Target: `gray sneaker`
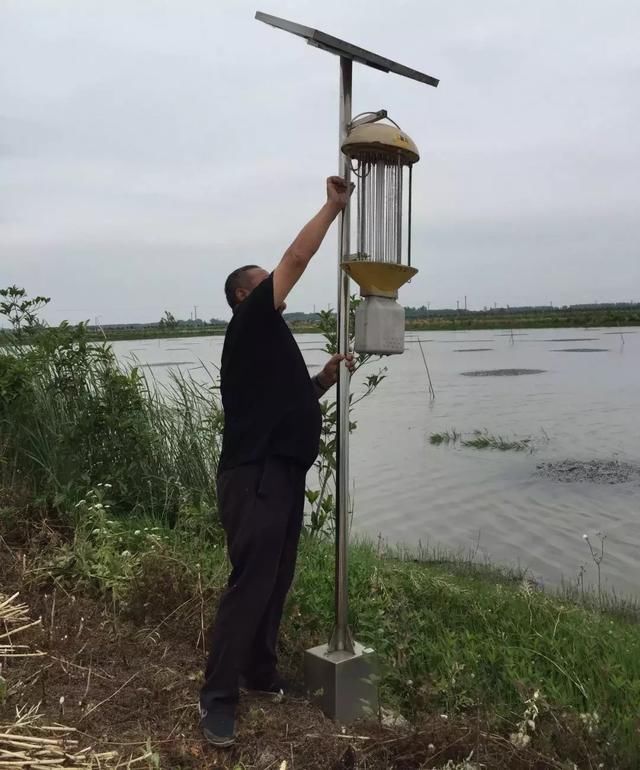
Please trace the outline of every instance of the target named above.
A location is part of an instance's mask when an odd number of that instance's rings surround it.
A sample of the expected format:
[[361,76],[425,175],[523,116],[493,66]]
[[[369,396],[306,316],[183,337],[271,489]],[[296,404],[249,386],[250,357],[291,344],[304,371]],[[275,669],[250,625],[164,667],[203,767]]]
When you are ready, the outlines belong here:
[[235,715],[236,709],[235,704],[221,701],[208,709],[201,708],[201,715],[200,726],[204,736],[208,743],[218,748],[224,748],[232,746],[235,741]]

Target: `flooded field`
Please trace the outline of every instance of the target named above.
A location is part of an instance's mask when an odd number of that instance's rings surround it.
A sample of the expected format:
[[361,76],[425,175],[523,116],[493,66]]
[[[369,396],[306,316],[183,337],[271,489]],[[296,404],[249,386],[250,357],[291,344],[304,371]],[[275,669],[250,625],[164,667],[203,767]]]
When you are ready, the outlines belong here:
[[[358,426],[351,443],[351,475],[355,498],[354,530],[395,543],[422,544],[474,551],[500,562],[525,566],[548,583],[574,579],[583,563],[587,567],[586,579],[594,581],[596,572],[582,535],[607,534],[603,573],[607,586],[625,594],[640,594],[640,477],[632,470],[640,464],[640,333],[636,330],[521,330],[513,335],[506,331],[408,333],[405,354],[368,365],[372,372],[385,365],[389,374],[375,393],[356,407]],[[161,380],[173,365],[186,370],[219,363],[223,338],[209,337],[184,341],[162,340],[113,343],[123,361],[135,357]],[[430,443],[431,433],[454,430],[469,434],[478,429],[506,439],[532,438],[535,451],[503,451]],[[324,364],[323,341],[318,335],[302,335],[298,339],[312,373]],[[427,360],[437,398],[431,400],[420,344]],[[359,390],[364,370],[353,381],[354,390]],[[556,470],[542,472],[547,463]]]

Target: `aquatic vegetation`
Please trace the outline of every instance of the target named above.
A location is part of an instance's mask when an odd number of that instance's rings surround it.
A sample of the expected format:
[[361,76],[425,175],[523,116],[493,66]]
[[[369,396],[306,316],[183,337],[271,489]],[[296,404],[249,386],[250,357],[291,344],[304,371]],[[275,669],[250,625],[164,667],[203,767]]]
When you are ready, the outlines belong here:
[[[533,439],[529,437],[517,439],[510,439],[494,435],[485,430],[474,430],[466,439],[464,434],[454,429],[448,431],[430,434],[430,443],[434,445],[450,444],[479,449],[496,449],[502,451],[534,451]],[[549,438],[545,435],[545,441]]]

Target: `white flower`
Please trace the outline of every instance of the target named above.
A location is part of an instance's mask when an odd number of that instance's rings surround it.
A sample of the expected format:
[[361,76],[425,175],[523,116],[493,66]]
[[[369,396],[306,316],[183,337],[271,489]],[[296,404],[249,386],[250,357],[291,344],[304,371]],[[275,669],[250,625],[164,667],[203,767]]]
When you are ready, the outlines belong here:
[[516,733],[512,733],[510,736],[510,742],[515,746],[521,748],[525,747],[529,744],[531,739],[530,736],[520,732]]
[[74,507],[76,508],[80,507],[82,505],[86,505],[86,501],[85,499],[81,499]]
[[112,488],[112,485],[108,483],[106,483],[105,482],[104,487],[108,489]]
[[443,720],[448,720],[448,715],[446,714],[442,714],[440,715]]
[[130,551],[126,550],[125,550],[121,552],[121,557],[126,558],[130,557],[131,555]]
[[141,530],[137,529],[139,530],[135,530],[134,535],[139,535],[141,534]]

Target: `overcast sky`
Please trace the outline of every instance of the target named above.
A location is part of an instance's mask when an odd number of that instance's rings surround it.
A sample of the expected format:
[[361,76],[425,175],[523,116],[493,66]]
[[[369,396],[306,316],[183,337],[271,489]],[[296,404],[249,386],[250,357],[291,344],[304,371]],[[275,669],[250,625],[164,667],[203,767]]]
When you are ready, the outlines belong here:
[[[563,303],[640,299],[640,3],[635,0],[383,0],[251,0],[0,0],[0,285],[17,284],[52,297],[48,320],[100,318],[101,323],[158,320],[165,309],[185,318],[197,304],[199,317],[228,317],[222,289],[228,271],[250,261],[271,269],[298,230],[324,201],[324,177],[337,171],[338,59],[252,19],[258,9],[327,31],[442,79],[438,89],[354,65],[354,112],[384,108],[415,140],[423,154],[415,172],[414,262],[421,272],[400,295],[406,305],[453,306],[467,294],[471,309],[493,304]],[[292,311],[336,304],[336,234],[333,230],[288,303]]]

